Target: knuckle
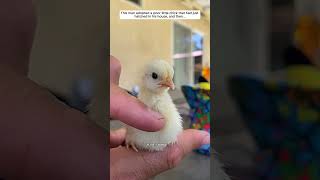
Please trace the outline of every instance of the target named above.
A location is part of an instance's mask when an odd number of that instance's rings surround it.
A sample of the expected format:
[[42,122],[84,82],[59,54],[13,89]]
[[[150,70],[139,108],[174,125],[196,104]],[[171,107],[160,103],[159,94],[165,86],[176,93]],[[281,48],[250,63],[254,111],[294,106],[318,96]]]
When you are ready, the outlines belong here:
[[111,58],[112,64],[112,69],[118,74],[120,74],[121,70],[121,64],[119,60],[115,58]]
[[117,91],[116,92],[115,88],[111,87],[110,90],[110,114],[111,118],[115,118],[119,117],[120,114],[121,116],[121,108],[118,102],[117,101],[117,97],[119,97],[119,95]]
[[182,157],[183,153],[182,149],[178,146],[174,146],[168,151],[167,158],[167,164],[169,169],[171,169],[177,166],[179,163]]
[[110,114],[111,118],[118,118],[120,115],[120,108],[118,106],[112,105],[110,108]]

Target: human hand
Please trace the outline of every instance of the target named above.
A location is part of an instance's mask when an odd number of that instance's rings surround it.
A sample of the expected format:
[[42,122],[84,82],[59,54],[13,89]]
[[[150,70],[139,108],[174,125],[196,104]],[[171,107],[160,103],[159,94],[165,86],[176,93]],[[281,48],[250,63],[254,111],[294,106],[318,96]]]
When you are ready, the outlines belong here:
[[[210,137],[207,132],[191,129],[187,130],[184,130],[178,137],[177,143],[169,146],[163,151],[155,152],[142,152],[144,151],[136,152],[129,149],[129,150],[123,147],[114,148],[110,149],[110,179],[136,180],[140,180],[149,179],[160,173],[172,168],[176,167],[178,163],[182,160],[184,156],[193,150],[199,147],[203,144],[210,144]],[[124,134],[126,130],[118,130],[123,132]]]

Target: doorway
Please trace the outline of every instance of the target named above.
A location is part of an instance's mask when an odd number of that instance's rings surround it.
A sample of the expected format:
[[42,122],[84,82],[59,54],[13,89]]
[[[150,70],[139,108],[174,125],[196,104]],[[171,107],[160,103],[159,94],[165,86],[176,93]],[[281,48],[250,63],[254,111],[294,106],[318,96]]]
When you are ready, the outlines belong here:
[[198,79],[201,74],[202,66],[202,59],[203,41],[203,37],[201,34],[194,32],[189,28],[177,23],[174,23],[174,32],[173,36],[174,40],[173,55],[174,69],[175,73],[174,78],[174,82],[177,88],[180,89],[182,85],[193,85],[198,82]]

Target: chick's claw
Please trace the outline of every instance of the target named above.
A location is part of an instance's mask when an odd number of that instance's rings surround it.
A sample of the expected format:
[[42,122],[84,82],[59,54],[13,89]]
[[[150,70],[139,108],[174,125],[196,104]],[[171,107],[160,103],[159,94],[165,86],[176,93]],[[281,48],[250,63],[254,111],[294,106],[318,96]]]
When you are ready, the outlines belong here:
[[131,145],[133,149],[137,152],[138,152],[138,150],[133,143],[132,145]]
[[137,152],[138,152],[138,150],[135,145],[134,143],[128,142],[130,143],[126,143],[126,148],[129,150],[131,146],[133,150]]

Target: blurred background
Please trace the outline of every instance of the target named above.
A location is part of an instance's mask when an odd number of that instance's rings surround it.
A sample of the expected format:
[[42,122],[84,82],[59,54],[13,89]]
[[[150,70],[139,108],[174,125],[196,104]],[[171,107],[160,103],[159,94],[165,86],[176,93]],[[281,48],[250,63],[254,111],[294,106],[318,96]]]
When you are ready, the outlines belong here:
[[[214,0],[211,5],[209,0],[110,0],[110,53],[121,60],[123,71],[119,85],[129,90],[137,83],[141,66],[153,59],[164,59],[174,64],[175,70],[174,82],[178,88],[170,92],[179,111],[183,116],[185,128],[210,129],[210,98],[209,92],[210,73],[213,74],[214,94],[213,104],[214,124],[214,148],[217,152],[217,156],[225,166],[227,173],[234,179],[244,180],[257,179],[320,179],[320,130],[319,126],[320,114],[319,36],[320,0]],[[31,58],[29,77],[58,95],[72,99],[74,82],[85,79],[94,84],[91,93],[94,97],[89,113],[92,120],[107,129],[109,124],[105,121],[106,78],[105,39],[100,38],[106,33],[104,22],[105,12],[104,5],[87,1],[82,2],[73,0],[36,1],[38,17],[38,26]],[[207,146],[189,155],[177,168],[159,175],[156,179],[209,179],[210,165]],[[202,11],[201,20],[160,21],[156,20],[119,20],[119,10],[128,10],[151,9],[178,9],[197,9]],[[214,11],[210,19],[210,7]],[[118,128],[117,124],[111,124],[112,128]],[[210,34],[210,20],[213,24]],[[211,50],[213,59],[209,59]],[[211,38],[213,46],[209,47]],[[211,60],[213,67],[209,67]]]
[[[210,0],[172,0],[168,1],[158,0],[110,0],[110,54],[116,57],[121,61],[122,67],[122,73],[120,79],[120,86],[130,91],[139,82],[142,77],[142,68],[149,62],[155,59],[161,59],[169,62],[174,65],[174,82],[176,86],[175,90],[169,92],[184,120],[184,128],[195,128],[210,131],[210,98],[209,94],[210,88]],[[175,168],[156,177],[155,179],[210,179],[210,146],[205,146],[190,154]],[[124,20],[119,18],[119,14],[120,10],[201,10],[201,20]],[[119,128],[122,125],[116,121],[111,121],[111,129]]]
[[212,3],[212,39],[213,45],[212,49],[213,57],[212,61],[214,70],[214,109],[215,120],[213,129],[215,138],[214,146],[226,168],[227,173],[235,180],[266,179],[320,179],[320,163],[319,159],[320,131],[319,127],[320,115],[320,71],[319,40],[320,28],[319,24],[320,16],[320,1],[315,0],[216,0]]
[[105,37],[106,27],[105,17],[106,1],[96,1],[93,3],[88,1],[68,0],[42,1],[34,0],[37,16],[37,27],[33,47],[30,58],[29,73],[29,77],[34,81],[50,91],[65,103],[82,111],[87,112],[91,120],[107,130],[108,124],[106,120],[106,114],[107,84],[108,80],[106,75],[107,61],[105,49],[107,44]]

